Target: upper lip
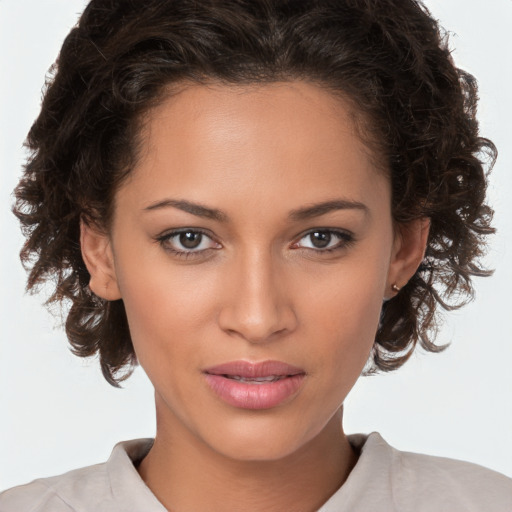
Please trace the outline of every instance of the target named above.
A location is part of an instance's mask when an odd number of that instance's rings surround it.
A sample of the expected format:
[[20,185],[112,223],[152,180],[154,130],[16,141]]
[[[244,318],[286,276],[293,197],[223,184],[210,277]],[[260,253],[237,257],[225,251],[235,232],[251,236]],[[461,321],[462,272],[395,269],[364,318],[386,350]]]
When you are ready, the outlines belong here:
[[274,376],[288,376],[300,374],[305,374],[304,370],[295,366],[279,361],[270,360],[259,362],[252,362],[239,360],[224,363],[211,367],[205,369],[204,372],[213,375],[222,375],[237,376],[245,378],[254,378]]

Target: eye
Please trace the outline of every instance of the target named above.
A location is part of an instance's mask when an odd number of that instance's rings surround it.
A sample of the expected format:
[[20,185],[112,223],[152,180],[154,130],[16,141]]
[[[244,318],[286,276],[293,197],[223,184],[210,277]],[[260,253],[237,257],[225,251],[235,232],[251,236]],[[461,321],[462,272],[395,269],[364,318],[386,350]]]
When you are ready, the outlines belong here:
[[219,243],[215,242],[206,232],[196,229],[182,229],[170,231],[156,238],[156,239],[165,250],[178,256],[186,258],[203,253],[212,249],[216,249],[221,247]]
[[329,252],[338,250],[342,250],[354,242],[354,238],[352,234],[346,231],[327,229],[315,229],[310,231],[297,242],[293,247],[309,249],[319,252]]

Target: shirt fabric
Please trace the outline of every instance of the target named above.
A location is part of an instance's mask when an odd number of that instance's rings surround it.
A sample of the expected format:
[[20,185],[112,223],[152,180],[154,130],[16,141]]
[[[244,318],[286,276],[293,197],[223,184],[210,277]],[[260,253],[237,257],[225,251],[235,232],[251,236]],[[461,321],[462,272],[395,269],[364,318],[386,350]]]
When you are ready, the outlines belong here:
[[[399,451],[390,446],[379,434],[375,432],[369,435],[357,434],[348,436],[349,441],[360,454],[358,461],[345,482],[317,512],[512,512],[512,479],[501,474],[474,464],[450,459]],[[7,490],[0,494],[0,512],[167,512],[138,475],[136,465],[148,454],[154,439],[138,439],[118,443],[107,462],[71,471],[59,476],[34,480],[30,483]]]

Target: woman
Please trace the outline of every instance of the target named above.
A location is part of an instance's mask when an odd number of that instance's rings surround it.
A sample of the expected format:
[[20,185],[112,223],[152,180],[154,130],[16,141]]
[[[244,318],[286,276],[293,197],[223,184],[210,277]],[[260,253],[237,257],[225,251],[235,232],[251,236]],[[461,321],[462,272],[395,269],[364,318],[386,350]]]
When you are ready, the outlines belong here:
[[138,361],[156,388],[157,438],[118,445],[108,463],[8,491],[0,501],[5,510],[39,507],[43,510],[312,510],[504,510],[511,502],[511,482],[499,474],[468,464],[393,451],[379,435],[346,437],[342,428],[342,402],[362,371],[393,370],[405,363],[416,344],[438,352],[433,336],[436,306],[455,307],[471,294],[471,277],[488,273],[479,264],[493,211],[485,204],[486,177],[480,158],[495,151],[491,141],[479,138],[474,113],[476,94],[472,78],[457,71],[431,17],[414,2],[167,2],[130,3],[93,0],[63,46],[54,78],[27,141],[32,154],[17,192],[16,213],[26,229],[25,262],[37,255],[28,280],[31,287],[52,275],[58,280],[52,301],[72,301],[66,324],[68,337],[78,356],[99,355],[104,377],[115,386]]

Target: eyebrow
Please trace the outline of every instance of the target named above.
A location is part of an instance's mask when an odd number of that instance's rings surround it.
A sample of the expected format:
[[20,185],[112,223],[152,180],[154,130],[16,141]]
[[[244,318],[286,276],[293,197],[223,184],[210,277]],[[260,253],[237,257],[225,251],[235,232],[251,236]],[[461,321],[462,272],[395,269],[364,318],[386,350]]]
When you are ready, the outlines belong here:
[[[295,221],[305,220],[326,214],[332,211],[343,210],[361,210],[366,214],[370,213],[368,207],[361,202],[342,199],[334,199],[328,201],[317,203],[290,211],[288,216],[290,220]],[[143,209],[145,211],[152,211],[170,207],[176,208],[199,217],[206,218],[225,223],[229,221],[228,215],[224,212],[218,209],[208,207],[204,205],[186,200],[176,199],[164,199],[148,206]]]
[[227,222],[229,219],[225,213],[217,209],[211,208],[200,204],[185,200],[169,199],[164,199],[148,206],[143,211],[151,211],[169,207],[173,207],[194,215],[197,216],[214,220],[221,222]]
[[294,221],[306,220],[307,219],[323,215],[332,211],[343,210],[360,210],[367,214],[369,213],[369,208],[364,204],[360,202],[343,199],[334,199],[326,202],[316,203],[306,207],[304,207],[290,211],[289,218]]

